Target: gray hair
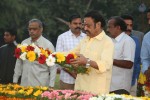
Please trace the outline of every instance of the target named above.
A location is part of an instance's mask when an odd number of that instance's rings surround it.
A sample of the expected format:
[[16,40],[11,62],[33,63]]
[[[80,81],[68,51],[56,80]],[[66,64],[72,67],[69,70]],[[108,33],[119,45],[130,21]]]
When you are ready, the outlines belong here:
[[39,25],[39,27],[43,28],[43,23],[38,19],[31,19],[29,22],[29,24],[33,22],[37,22]]

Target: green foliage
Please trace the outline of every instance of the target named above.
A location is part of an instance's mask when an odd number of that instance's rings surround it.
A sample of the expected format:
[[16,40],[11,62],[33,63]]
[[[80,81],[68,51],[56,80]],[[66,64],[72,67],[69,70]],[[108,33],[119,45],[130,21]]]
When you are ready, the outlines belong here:
[[[45,25],[44,30],[44,35],[55,44],[57,39],[57,36],[62,33],[69,29],[67,25],[56,19],[60,18],[66,21],[67,21],[69,16],[74,13],[78,13],[83,17],[85,13],[91,10],[97,10],[103,14],[106,20],[112,16],[119,16],[126,13],[132,14],[135,20],[136,25],[135,23],[137,29],[146,30],[144,25],[142,24],[147,24],[146,21],[141,23],[138,18],[144,18],[138,10],[138,6],[140,5],[141,1],[142,0],[1,0],[0,5],[1,14],[0,17],[0,34],[2,34],[4,28],[13,27],[17,29],[18,35],[21,40],[22,40],[27,37],[28,33],[27,31],[27,27],[28,21],[32,19],[33,18],[37,18],[41,20]],[[146,0],[144,1],[149,1],[147,0]],[[140,20],[145,20],[143,19],[142,19]]]

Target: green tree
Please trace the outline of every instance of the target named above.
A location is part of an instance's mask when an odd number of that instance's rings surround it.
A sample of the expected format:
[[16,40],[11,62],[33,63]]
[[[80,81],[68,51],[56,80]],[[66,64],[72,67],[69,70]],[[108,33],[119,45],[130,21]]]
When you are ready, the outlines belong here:
[[[139,5],[141,4],[141,0],[1,0],[0,5],[0,12],[1,10],[0,19],[0,29],[1,33],[0,34],[2,33],[3,29],[10,27],[16,27],[17,29],[18,35],[21,40],[25,39],[28,35],[27,26],[28,21],[32,19],[33,18],[37,18],[41,20],[44,24],[44,30],[43,34],[50,40],[55,44],[57,39],[57,36],[63,32],[69,29],[67,24],[69,16],[74,13],[78,13],[83,17],[85,13],[91,10],[97,10],[103,14],[106,20],[112,16],[119,16],[126,13],[133,15],[133,16],[135,20],[135,28],[141,31],[145,31],[147,26],[146,18],[145,17],[145,13],[140,13],[138,10]],[[150,6],[149,0],[143,0],[147,7]]]

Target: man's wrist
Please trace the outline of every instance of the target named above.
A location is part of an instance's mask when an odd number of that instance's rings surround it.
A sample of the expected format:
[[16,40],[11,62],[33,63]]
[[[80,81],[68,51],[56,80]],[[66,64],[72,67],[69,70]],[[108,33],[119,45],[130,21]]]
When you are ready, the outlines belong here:
[[87,57],[86,68],[89,68],[90,66],[90,61],[92,61],[88,58]]

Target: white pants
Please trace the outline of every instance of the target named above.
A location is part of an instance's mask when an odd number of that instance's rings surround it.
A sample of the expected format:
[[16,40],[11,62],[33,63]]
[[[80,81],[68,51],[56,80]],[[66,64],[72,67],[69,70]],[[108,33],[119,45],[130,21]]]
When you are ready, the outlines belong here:
[[130,93],[130,95],[135,96],[137,96],[137,78],[135,84],[136,85],[131,86]]

